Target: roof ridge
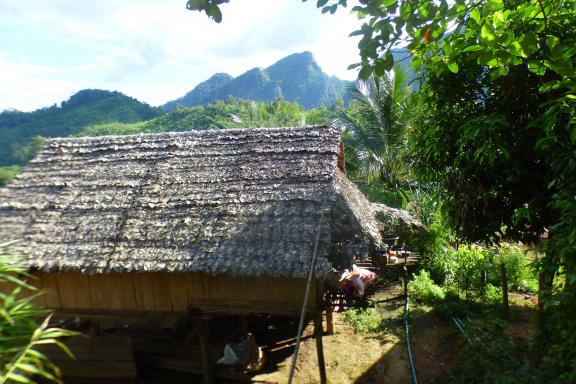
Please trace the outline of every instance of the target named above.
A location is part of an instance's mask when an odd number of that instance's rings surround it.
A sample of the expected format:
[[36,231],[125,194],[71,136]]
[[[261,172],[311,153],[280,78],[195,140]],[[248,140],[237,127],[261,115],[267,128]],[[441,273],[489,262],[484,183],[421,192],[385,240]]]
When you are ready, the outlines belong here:
[[240,128],[212,129],[192,129],[187,131],[150,132],[125,135],[113,135],[91,136],[65,137],[47,138],[46,143],[53,144],[80,141],[117,140],[121,140],[126,138],[147,137],[177,137],[196,136],[200,137],[205,136],[209,136],[235,134],[239,135],[252,132],[256,133],[269,132],[273,133],[282,132],[290,132],[309,131],[317,129],[334,129],[343,131],[343,127],[333,123],[327,124],[286,127],[256,127],[252,128],[248,127]]

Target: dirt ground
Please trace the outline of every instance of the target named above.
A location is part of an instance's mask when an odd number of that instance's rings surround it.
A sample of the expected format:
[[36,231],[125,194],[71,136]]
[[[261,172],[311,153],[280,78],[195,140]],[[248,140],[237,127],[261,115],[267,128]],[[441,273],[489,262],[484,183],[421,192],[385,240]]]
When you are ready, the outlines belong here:
[[[355,333],[353,327],[344,321],[343,313],[334,313],[335,334],[323,336],[327,375],[329,383],[355,383],[360,384],[383,383],[391,384],[410,383],[411,379],[403,322],[403,307],[404,303],[401,285],[392,285],[372,298],[385,326],[382,332],[374,334],[363,334]],[[462,346],[463,341],[454,327],[427,307],[419,307],[411,309],[411,345],[418,381],[422,383],[443,383],[448,376],[450,370],[458,361],[458,351]],[[514,309],[514,319],[510,323],[506,332],[510,337],[526,339],[534,331],[534,318],[532,314],[537,299],[532,295],[511,293],[510,302]],[[294,383],[319,383],[319,377],[315,340],[312,336],[312,325],[305,330],[305,336],[297,363]],[[290,355],[277,363],[276,371],[258,375],[253,378],[255,382],[270,383],[286,383],[290,367]]]
[[[373,298],[376,309],[381,316],[385,327],[381,332],[374,334],[363,334],[355,333],[353,327],[344,321],[344,314],[334,313],[335,334],[323,336],[325,358],[328,380],[332,384],[356,383],[361,384],[381,383],[398,384],[411,382],[403,325],[403,300],[402,289],[398,284],[378,293]],[[453,349],[453,329],[432,314],[420,312],[412,325],[412,347],[419,382],[426,383],[440,382],[454,362]],[[296,369],[294,383],[319,383],[319,372],[317,362],[316,346],[314,338],[308,337],[302,343]],[[276,372],[257,375],[253,378],[255,382],[272,383],[285,383],[290,369],[290,356],[279,363]],[[312,327],[310,324],[304,335],[312,336]]]

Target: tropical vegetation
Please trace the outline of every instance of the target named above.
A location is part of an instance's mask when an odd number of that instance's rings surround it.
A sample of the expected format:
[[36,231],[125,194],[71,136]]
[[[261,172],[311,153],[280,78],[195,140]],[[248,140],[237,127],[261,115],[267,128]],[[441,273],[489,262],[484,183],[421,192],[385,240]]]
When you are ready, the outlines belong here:
[[9,383],[33,383],[39,380],[57,382],[61,382],[60,371],[48,358],[45,353],[45,346],[55,346],[60,348],[72,357],[72,353],[60,339],[64,337],[73,336],[75,332],[49,326],[51,317],[45,309],[39,308],[33,304],[33,299],[42,294],[26,281],[31,279],[26,267],[22,265],[18,258],[7,253],[6,248],[7,244],[0,244],[0,283],[2,287],[0,294],[0,384]]

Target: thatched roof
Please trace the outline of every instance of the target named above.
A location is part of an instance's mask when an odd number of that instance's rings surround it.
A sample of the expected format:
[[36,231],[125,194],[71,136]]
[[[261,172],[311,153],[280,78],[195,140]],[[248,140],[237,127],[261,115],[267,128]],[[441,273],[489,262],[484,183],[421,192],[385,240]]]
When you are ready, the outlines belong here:
[[86,273],[140,271],[199,271],[214,274],[253,276],[263,275],[301,277],[306,275],[324,200],[325,217],[319,249],[318,275],[325,275],[332,268],[327,257],[332,241],[357,236],[376,246],[380,240],[372,206],[336,166],[341,130],[331,126],[222,130],[48,140],[43,150],[8,188],[0,189],[0,240],[23,239],[14,245],[14,251],[23,255],[31,266],[48,271],[79,270]]
[[411,215],[410,213],[404,210],[390,207],[384,204],[378,203],[371,203],[375,216],[386,226],[388,230],[394,230],[402,227],[409,231],[410,230],[426,231],[425,227],[420,220]]

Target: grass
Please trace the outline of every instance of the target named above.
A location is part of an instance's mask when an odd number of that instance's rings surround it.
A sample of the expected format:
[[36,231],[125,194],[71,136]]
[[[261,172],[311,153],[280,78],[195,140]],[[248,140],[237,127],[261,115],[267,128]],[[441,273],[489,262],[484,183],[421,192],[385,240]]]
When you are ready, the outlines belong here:
[[357,333],[376,333],[381,331],[383,327],[382,320],[380,316],[376,310],[372,308],[352,308],[347,310],[344,317],[345,321],[351,325]]

